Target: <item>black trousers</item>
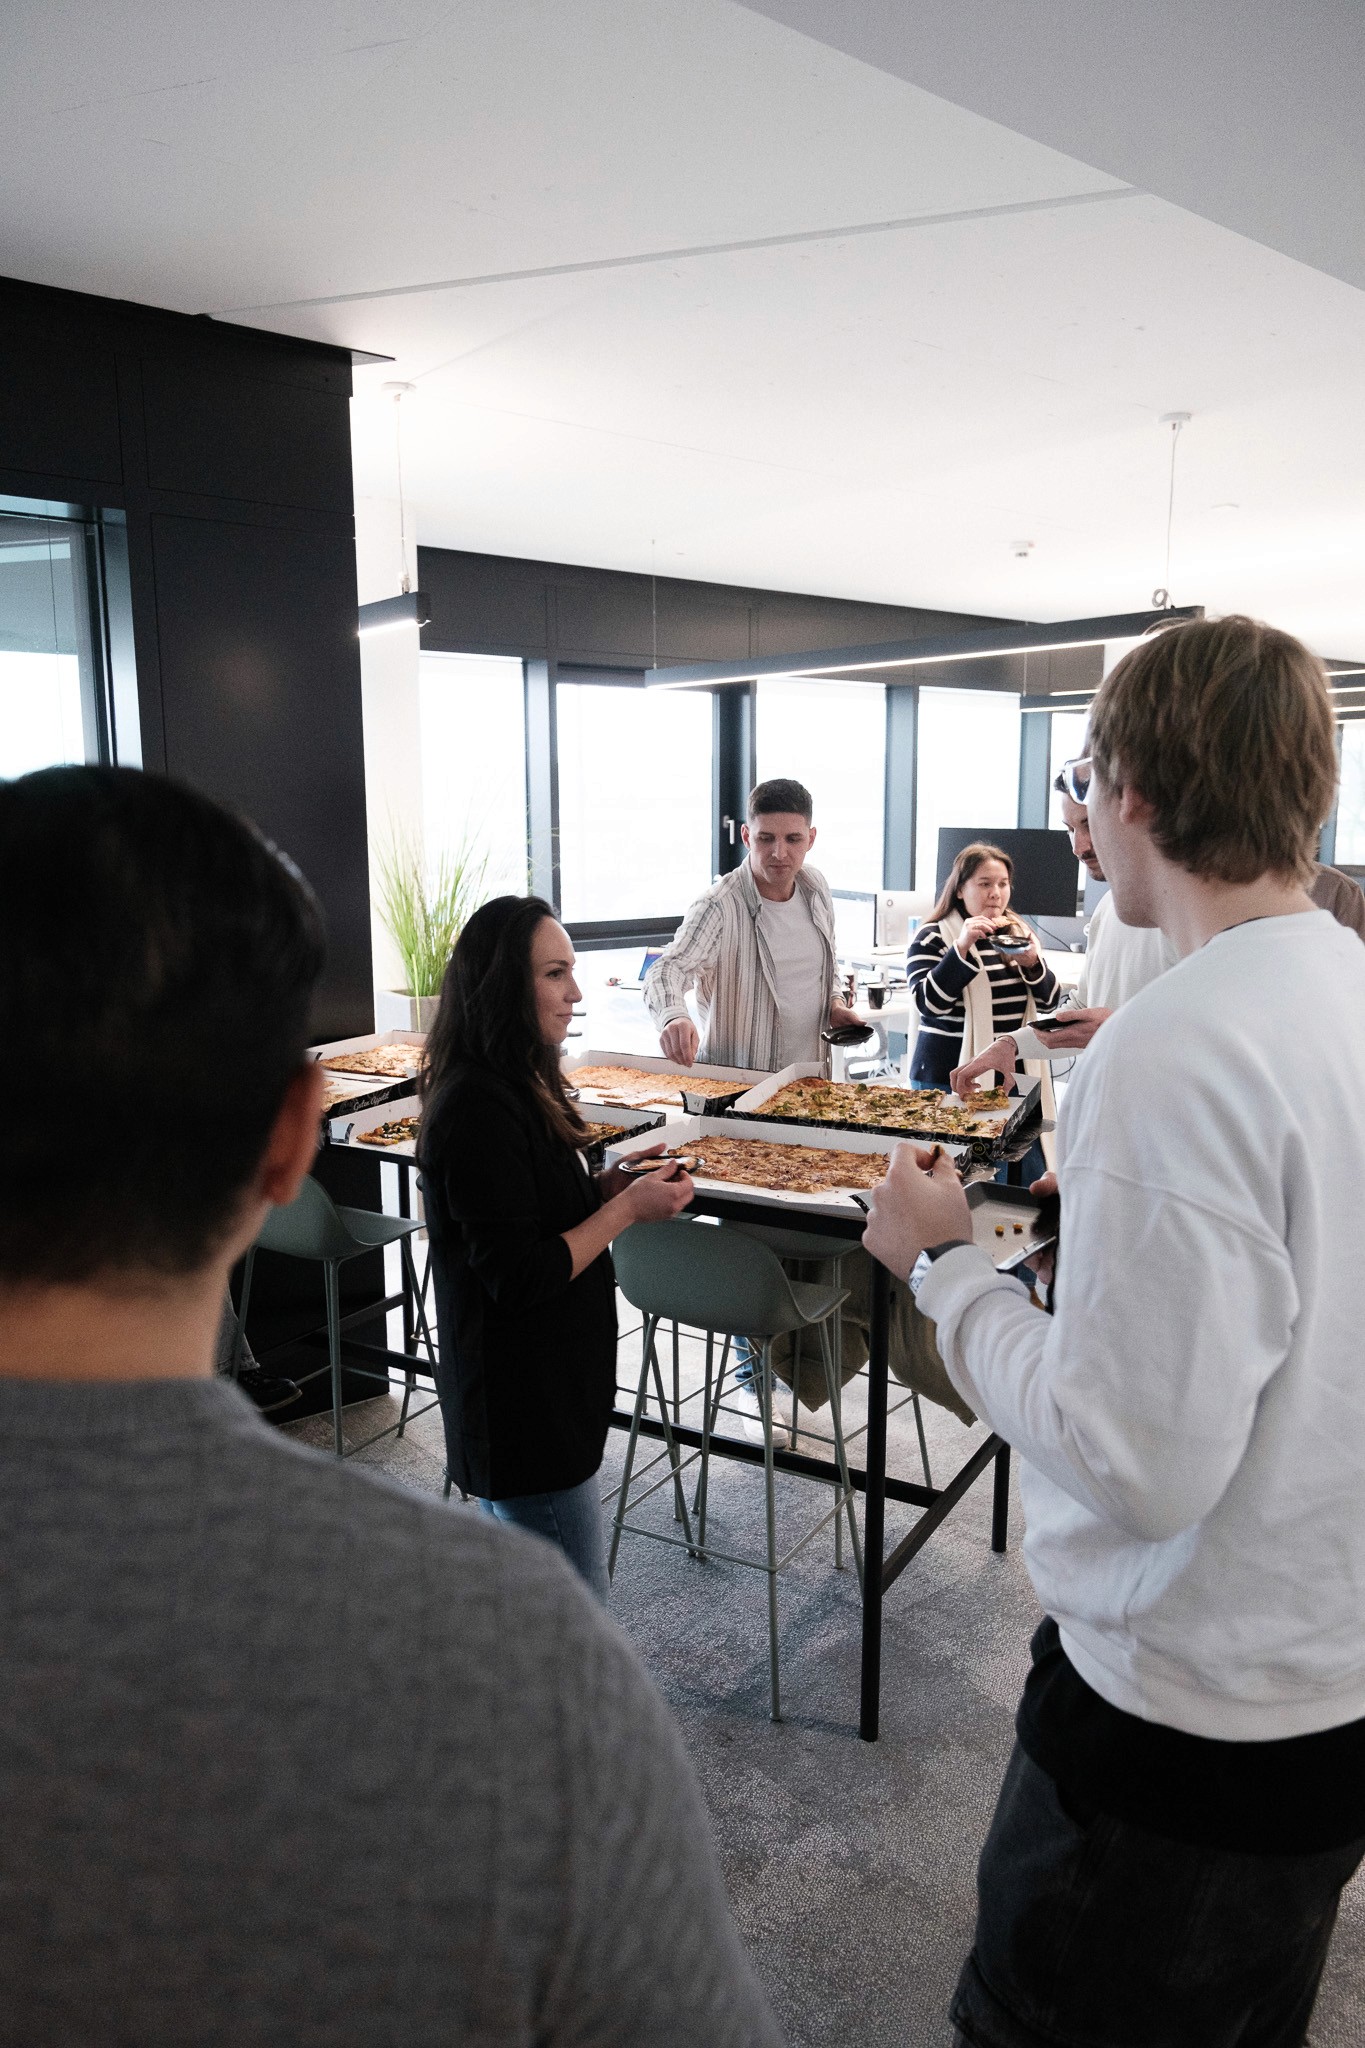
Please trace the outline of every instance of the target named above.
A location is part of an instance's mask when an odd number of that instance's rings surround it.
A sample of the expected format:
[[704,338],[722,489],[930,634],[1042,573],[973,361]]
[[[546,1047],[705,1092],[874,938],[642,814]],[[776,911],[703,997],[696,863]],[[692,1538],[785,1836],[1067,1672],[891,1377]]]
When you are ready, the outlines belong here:
[[978,1869],[978,1918],[974,1946],[961,1974],[951,2010],[961,2048],[1235,2048],[1301,2048],[1334,1928],[1340,1891],[1365,1856],[1365,1841],[1314,1854],[1262,1855],[1184,1845],[1101,1813],[1067,1812],[1053,1781],[1016,1744]]

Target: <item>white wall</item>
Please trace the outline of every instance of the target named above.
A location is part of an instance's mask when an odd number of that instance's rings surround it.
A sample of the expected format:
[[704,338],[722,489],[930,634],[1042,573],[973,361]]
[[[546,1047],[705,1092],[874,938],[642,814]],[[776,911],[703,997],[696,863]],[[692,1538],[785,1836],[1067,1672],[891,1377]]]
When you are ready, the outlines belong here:
[[[419,697],[419,636],[416,627],[400,626],[364,633],[360,642],[367,809],[369,826],[374,982],[376,990],[399,988],[403,978],[394,943],[373,909],[377,896],[377,861],[394,829],[420,835],[423,827]],[[402,576],[398,500],[357,497],[355,507],[358,592],[361,604],[398,594]],[[410,557],[415,561],[415,541],[409,532]]]

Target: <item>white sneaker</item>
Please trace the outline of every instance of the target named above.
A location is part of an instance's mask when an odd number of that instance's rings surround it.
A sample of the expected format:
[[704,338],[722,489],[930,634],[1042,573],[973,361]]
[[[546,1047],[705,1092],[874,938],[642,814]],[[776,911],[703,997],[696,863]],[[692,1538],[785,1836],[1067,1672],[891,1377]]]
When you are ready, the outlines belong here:
[[739,1416],[743,1433],[748,1440],[762,1444],[765,1440],[765,1433],[762,1407],[752,1382],[747,1380],[734,1383],[725,1395],[725,1402],[731,1413]]

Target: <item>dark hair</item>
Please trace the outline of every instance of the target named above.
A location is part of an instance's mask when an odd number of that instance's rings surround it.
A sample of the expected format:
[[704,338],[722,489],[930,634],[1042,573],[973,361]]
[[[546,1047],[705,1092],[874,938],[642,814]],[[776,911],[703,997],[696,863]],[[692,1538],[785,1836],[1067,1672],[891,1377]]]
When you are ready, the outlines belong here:
[[751,821],[760,815],[779,814],[800,814],[810,823],[813,817],[813,801],[810,793],[800,782],[790,778],[774,778],[759,783],[750,793],[747,806],[747,819]]
[[588,1133],[567,1094],[557,1051],[541,1034],[531,967],[531,948],[537,927],[556,913],[548,903],[536,897],[501,896],[484,904],[470,917],[457,940],[443,978],[439,1008],[427,1042],[427,1061],[421,1084],[424,1100],[434,1103],[455,1066],[472,1065],[489,1070],[530,1101],[553,1135],[570,1145],[580,1145]]
[[306,1058],[309,1002],[326,953],[320,909],[302,876],[249,823],[181,784],[128,769],[73,767],[44,770],[0,786],[0,1041],[25,1084],[7,1093],[0,1124],[0,1281],[78,1283],[117,1269],[183,1274],[201,1267],[227,1230],[265,1148],[289,1081]]
[[1013,885],[1014,866],[1011,858],[1002,848],[986,842],[973,842],[961,850],[956,858],[935,904],[929,913],[925,923],[937,922],[954,909],[965,914],[965,907],[961,900],[961,891],[964,884],[987,860],[999,860],[1005,867]]
[[1090,746],[1095,769],[1109,790],[1131,785],[1153,806],[1152,837],[1163,855],[1190,873],[1232,884],[1246,884],[1269,872],[1305,883],[1312,877],[1318,832],[1334,801],[1338,773],[1333,712],[1322,664],[1296,638],[1251,618],[1235,615],[1171,626],[1129,651],[1105,679],[1090,711]]

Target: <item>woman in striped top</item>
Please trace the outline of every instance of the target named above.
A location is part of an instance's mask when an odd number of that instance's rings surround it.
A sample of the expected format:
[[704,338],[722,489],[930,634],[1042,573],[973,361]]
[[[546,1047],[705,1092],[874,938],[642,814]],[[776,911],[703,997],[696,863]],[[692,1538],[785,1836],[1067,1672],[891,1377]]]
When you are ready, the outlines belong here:
[[1023,953],[1002,954],[993,942],[997,924],[1008,910],[1014,872],[1011,858],[999,848],[979,841],[961,850],[927,921],[917,930],[908,960],[908,980],[921,1020],[911,1068],[912,1084],[949,1089],[951,1072],[996,1039],[1017,1030],[1036,1010],[1054,1007],[1060,995],[1059,983],[1042,959],[1035,939]]

